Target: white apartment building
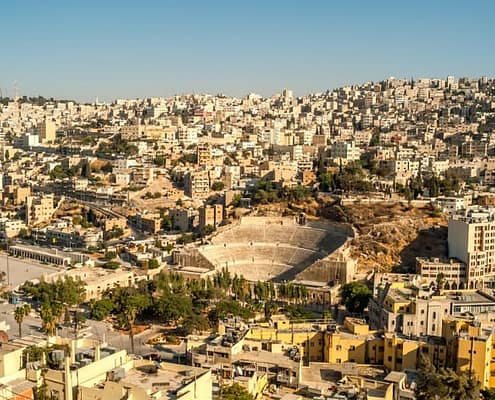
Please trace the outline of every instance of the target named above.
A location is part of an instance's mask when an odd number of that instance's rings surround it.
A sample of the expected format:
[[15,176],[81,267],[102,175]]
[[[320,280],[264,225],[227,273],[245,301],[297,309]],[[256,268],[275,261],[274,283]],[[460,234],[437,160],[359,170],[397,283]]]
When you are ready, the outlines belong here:
[[179,128],[177,132],[177,138],[180,144],[186,148],[192,145],[194,145],[198,143],[198,130],[195,128],[187,127],[189,128]]
[[453,197],[447,197],[443,196],[435,199],[434,205],[439,208],[444,212],[450,214],[455,213],[466,208],[472,204],[472,200],[471,196]]
[[451,216],[448,223],[448,239],[449,257],[458,259],[467,265],[467,276],[469,284],[469,289],[482,288],[485,286],[492,287],[495,283],[495,207],[488,207],[472,206]]
[[360,160],[361,149],[355,145],[355,141],[340,141],[332,144],[331,149],[331,156],[334,160],[351,161]]

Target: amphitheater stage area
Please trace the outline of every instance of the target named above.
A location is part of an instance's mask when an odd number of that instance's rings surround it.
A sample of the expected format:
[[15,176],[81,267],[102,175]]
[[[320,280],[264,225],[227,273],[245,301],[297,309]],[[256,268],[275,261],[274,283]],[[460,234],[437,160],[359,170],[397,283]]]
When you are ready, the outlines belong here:
[[271,281],[278,282],[295,280],[296,276],[314,264],[328,257],[343,246],[352,234],[348,228],[339,224],[323,221],[308,221],[303,225],[298,224],[292,217],[244,217],[239,222],[220,228],[212,238],[210,243],[199,247],[198,252],[212,265],[215,270],[226,268],[233,274],[241,275],[251,281]]

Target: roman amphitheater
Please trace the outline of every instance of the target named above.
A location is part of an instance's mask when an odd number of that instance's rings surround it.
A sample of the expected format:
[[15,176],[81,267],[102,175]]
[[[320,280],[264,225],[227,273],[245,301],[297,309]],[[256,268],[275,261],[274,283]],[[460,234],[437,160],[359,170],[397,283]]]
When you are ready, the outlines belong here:
[[348,241],[352,236],[352,231],[343,225],[324,221],[307,221],[303,223],[292,217],[256,217],[248,216],[229,225],[218,228],[208,243],[182,253],[180,257],[176,257],[176,262],[187,270],[220,270],[225,267],[233,274],[241,275],[251,281],[272,281],[277,282],[297,280],[327,283],[334,281],[347,282],[351,280],[355,270],[355,262],[349,258],[346,250]]

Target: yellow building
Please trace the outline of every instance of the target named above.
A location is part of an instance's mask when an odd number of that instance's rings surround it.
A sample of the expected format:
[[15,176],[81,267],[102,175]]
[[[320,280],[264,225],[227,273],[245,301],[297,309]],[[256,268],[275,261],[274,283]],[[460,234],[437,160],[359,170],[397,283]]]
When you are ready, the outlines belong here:
[[428,357],[436,368],[446,367],[446,359],[447,347],[443,338],[434,337],[430,337],[420,341],[403,338],[391,333],[384,333],[384,364],[387,369],[391,371],[402,371],[406,369],[416,369],[420,353]]
[[325,361],[332,363],[354,362],[362,364],[372,363],[375,364],[382,364],[384,355],[383,340],[381,335],[374,331],[370,331],[368,325],[364,320],[353,318],[345,318],[343,327],[336,332],[325,332]]
[[246,339],[254,340],[262,342],[270,342],[281,343],[287,346],[298,346],[305,362],[312,361],[325,361],[324,350],[324,334],[325,324],[320,328],[315,328],[315,323],[293,323],[284,317],[277,319],[272,326],[267,325],[265,326],[261,325],[251,328],[247,334]]
[[[450,334],[448,341],[451,345],[449,347],[454,356],[455,364],[455,369],[457,373],[463,372],[469,374],[479,381],[482,387],[495,387],[495,364],[491,358],[495,356],[494,341],[494,336],[491,329],[486,329],[479,324],[477,325],[450,321],[446,329],[448,334]],[[492,377],[492,370],[494,371],[493,378]]]

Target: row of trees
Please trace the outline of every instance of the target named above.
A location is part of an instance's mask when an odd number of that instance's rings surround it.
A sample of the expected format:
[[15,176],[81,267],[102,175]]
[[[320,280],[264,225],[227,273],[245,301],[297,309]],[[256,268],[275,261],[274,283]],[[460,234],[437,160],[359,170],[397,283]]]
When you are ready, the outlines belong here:
[[366,173],[360,164],[355,161],[344,166],[340,166],[338,171],[334,172],[324,172],[319,174],[318,178],[320,186],[319,187],[321,191],[330,191],[341,190],[347,192],[364,192],[372,190],[372,185],[368,178]]
[[430,197],[437,197],[441,195],[451,195],[460,191],[462,186],[463,179],[455,174],[449,174],[441,179],[435,175],[424,177],[419,176],[408,181],[406,185],[396,184],[396,190],[404,195],[405,198],[411,200],[416,198],[426,192],[428,193]]
[[[228,270],[224,269],[211,278],[186,281],[182,275],[175,273],[161,273],[155,281],[142,282],[136,287],[116,287],[109,290],[101,300],[92,300],[89,304],[91,318],[99,320],[112,316],[120,328],[128,330],[133,342],[133,326],[136,320],[145,321],[157,321],[177,327],[184,334],[208,330],[215,326],[219,321],[229,317],[236,317],[243,320],[250,320],[258,313],[264,313],[268,317],[279,310],[281,306],[276,299],[278,296],[296,303],[302,302],[307,296],[307,290],[304,286],[292,284],[281,284],[277,291],[272,282],[261,282],[251,285],[244,277],[230,274]],[[303,307],[291,306],[284,309],[295,318],[301,318]]]
[[[107,291],[100,300],[93,300],[89,302],[90,318],[101,320],[111,316],[118,327],[129,331],[132,351],[134,347],[134,329],[136,321],[157,321],[175,326],[185,334],[208,330],[222,320],[229,317],[236,317],[246,321],[252,319],[256,313],[264,313],[268,317],[281,309],[291,318],[299,319],[306,317],[303,308],[298,304],[303,304],[308,295],[307,287],[291,283],[283,283],[277,287],[271,282],[258,282],[253,285],[241,276],[231,274],[227,269],[224,269],[211,278],[186,281],[182,275],[175,273],[161,273],[154,281],[142,281],[135,287],[115,287]],[[35,284],[27,281],[22,288],[23,292],[37,304],[41,315],[43,331],[49,335],[54,335],[64,316],[67,323],[70,319],[69,308],[83,303],[85,299],[84,284],[80,281],[69,277],[52,283],[42,282]],[[19,307],[15,312],[16,320],[19,324],[20,336],[22,320],[31,310]],[[294,304],[283,307],[278,300],[283,299]]]
[[28,281],[23,285],[21,289],[27,296],[31,296],[32,300],[36,302],[40,305],[39,309],[42,322],[42,330],[49,335],[54,335],[57,327],[65,314],[65,320],[68,320],[68,308],[74,306],[82,304],[85,298],[85,291],[83,282],[79,280],[69,277],[50,283],[43,281],[37,284]]
[[138,153],[138,149],[136,145],[131,143],[124,139],[119,135],[115,135],[112,140],[113,141],[107,142],[103,142],[99,144],[98,151],[99,153],[108,154],[122,154],[126,156],[133,156]]
[[313,192],[305,186],[299,185],[291,187],[281,187],[274,182],[262,179],[263,180],[258,181],[252,195],[252,201],[256,204],[265,204],[277,202],[301,202],[309,199],[313,196]]

